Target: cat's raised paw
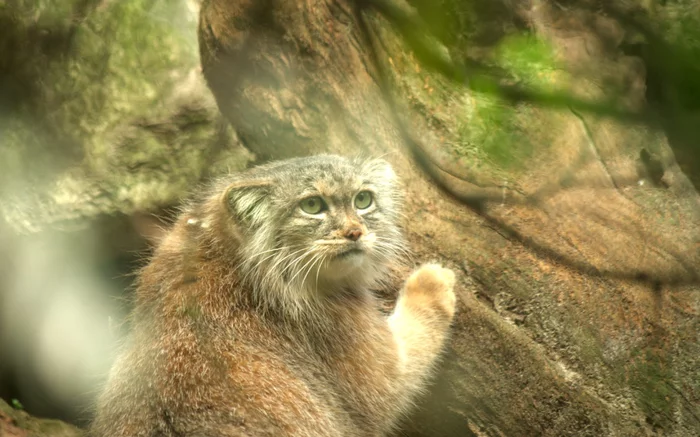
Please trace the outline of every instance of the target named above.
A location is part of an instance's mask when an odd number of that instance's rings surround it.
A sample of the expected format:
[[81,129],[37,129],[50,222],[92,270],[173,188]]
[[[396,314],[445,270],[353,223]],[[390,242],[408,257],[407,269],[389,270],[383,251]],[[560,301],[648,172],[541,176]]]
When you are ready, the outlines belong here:
[[452,270],[445,268],[438,264],[425,264],[420,267],[409,276],[405,286],[405,298],[410,301],[415,300],[424,304],[426,300],[432,301],[447,313],[451,318],[454,314],[455,310],[456,298],[453,290],[455,283],[455,275]]

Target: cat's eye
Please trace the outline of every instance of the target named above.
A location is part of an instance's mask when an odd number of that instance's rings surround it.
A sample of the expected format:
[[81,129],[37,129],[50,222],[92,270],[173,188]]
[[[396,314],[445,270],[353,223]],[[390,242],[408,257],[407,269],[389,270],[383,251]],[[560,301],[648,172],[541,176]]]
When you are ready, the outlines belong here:
[[304,213],[315,215],[322,212],[328,208],[322,198],[318,196],[314,196],[305,199],[300,202],[300,207]]
[[363,210],[369,208],[371,205],[373,200],[372,195],[369,191],[360,191],[355,197],[354,204],[355,208]]

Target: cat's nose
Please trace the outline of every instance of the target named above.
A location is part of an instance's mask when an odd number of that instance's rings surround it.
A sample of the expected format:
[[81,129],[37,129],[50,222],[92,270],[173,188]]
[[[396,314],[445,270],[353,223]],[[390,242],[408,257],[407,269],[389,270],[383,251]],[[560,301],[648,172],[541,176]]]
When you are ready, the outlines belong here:
[[344,237],[352,241],[357,241],[362,235],[363,233],[360,227],[352,227],[352,228],[346,229],[344,235]]

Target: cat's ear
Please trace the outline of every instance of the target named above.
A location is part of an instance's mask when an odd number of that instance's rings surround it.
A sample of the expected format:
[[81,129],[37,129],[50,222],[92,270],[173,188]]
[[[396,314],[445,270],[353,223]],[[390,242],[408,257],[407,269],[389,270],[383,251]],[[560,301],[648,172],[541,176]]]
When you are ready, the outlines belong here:
[[376,158],[365,161],[362,167],[362,175],[371,181],[375,189],[377,198],[377,202],[385,212],[398,211],[403,203],[404,196],[400,179],[389,162],[380,158]]
[[272,181],[264,179],[238,181],[228,186],[221,200],[237,222],[253,228],[257,227],[269,220],[271,211],[270,196],[272,185]]
[[378,158],[374,158],[376,159],[371,159],[365,162],[364,165],[365,172],[371,175],[373,179],[382,181],[388,183],[392,183],[398,178],[390,163],[384,159]]

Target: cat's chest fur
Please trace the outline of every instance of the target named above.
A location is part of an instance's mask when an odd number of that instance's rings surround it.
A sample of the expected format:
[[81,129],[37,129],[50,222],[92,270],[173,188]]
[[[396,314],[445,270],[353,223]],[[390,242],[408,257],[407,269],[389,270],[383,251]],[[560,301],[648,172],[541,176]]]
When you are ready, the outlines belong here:
[[394,380],[400,373],[397,347],[384,318],[371,296],[331,306],[324,317],[278,327],[277,341],[284,344],[286,360],[298,373],[298,377],[311,387],[320,384],[324,391],[321,396],[333,396],[343,411],[349,414],[356,425],[365,428],[365,432],[377,432],[380,424],[393,422],[396,412],[391,409],[392,399],[396,397]]

